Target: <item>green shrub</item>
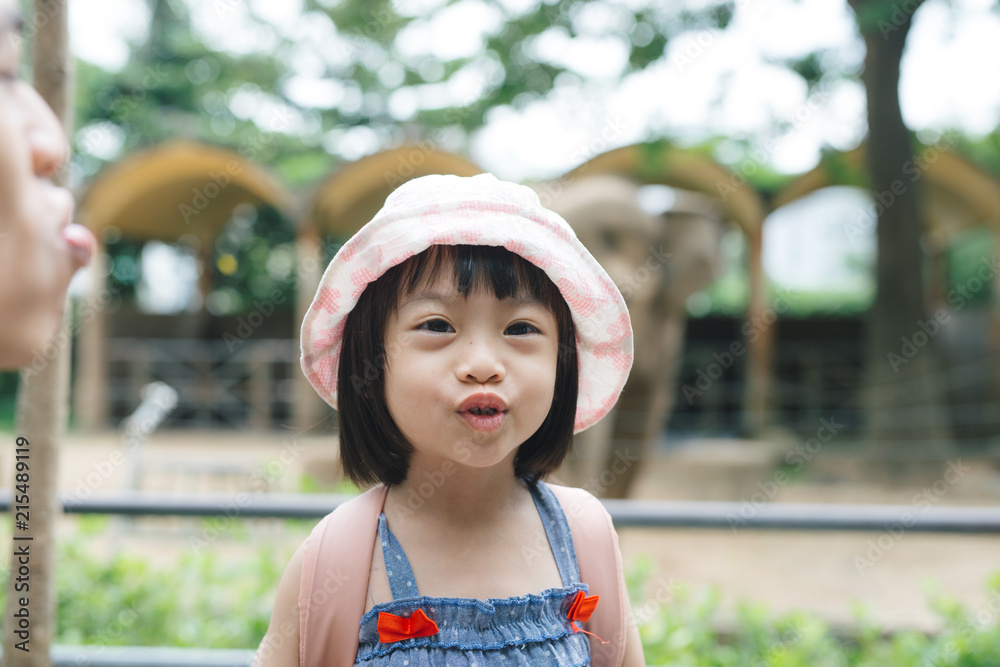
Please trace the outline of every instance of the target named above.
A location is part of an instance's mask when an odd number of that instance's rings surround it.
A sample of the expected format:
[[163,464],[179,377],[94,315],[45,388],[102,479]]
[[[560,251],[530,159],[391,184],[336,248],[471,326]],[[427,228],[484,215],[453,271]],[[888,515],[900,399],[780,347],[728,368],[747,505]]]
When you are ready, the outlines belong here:
[[[97,555],[90,547],[94,542],[107,540],[106,519],[80,521],[80,534],[60,539],[57,556],[58,626],[55,641],[60,644],[81,644],[223,648],[256,648],[265,632],[270,618],[276,586],[291,553],[290,548],[278,553],[271,547],[247,548],[246,556],[226,559],[211,549],[185,549],[177,562],[169,566],[155,566],[139,556],[119,553],[110,557]],[[243,531],[235,531],[238,541],[249,542]]]
[[651,567],[648,560],[641,559],[633,563],[627,579],[640,628],[647,664],[726,667],[1000,667],[1000,573],[991,577],[987,584],[988,603],[983,607],[970,612],[952,598],[932,590],[928,595],[930,607],[943,619],[943,631],[931,636],[913,631],[900,631],[886,638],[861,605],[854,608],[855,626],[847,633],[834,633],[827,624],[815,616],[799,612],[772,617],[761,604],[743,603],[737,608],[735,629],[724,632],[719,630],[718,612],[719,590],[710,587],[694,592],[685,585],[670,585],[668,597],[658,594],[654,599],[642,592],[648,588]]

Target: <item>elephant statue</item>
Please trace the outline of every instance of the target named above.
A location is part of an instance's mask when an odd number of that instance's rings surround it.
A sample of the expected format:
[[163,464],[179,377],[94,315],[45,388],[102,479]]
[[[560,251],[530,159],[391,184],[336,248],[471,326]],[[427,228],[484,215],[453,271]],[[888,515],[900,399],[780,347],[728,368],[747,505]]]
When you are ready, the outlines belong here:
[[677,198],[670,210],[656,217],[645,212],[639,203],[640,185],[626,178],[612,175],[582,176],[573,182],[536,186],[544,204],[564,217],[622,292],[628,306],[634,334],[635,359],[630,376],[613,411],[599,423],[574,437],[574,449],[555,477],[602,497],[625,498],[642,466],[660,438],[675,400],[677,379],[681,366],[688,296],[715,280],[721,265],[720,244],[725,222],[721,203],[709,196],[676,190]]

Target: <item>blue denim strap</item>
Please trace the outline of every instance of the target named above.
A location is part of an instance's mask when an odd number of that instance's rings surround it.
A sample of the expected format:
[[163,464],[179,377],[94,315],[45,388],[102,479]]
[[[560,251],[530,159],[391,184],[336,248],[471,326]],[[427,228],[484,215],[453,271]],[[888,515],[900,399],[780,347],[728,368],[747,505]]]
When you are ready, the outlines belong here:
[[399,542],[388,528],[385,515],[381,513],[378,520],[378,531],[382,547],[385,567],[393,600],[418,597],[417,585],[409,562]]
[[572,586],[580,583],[580,576],[578,564],[570,528],[564,512],[558,500],[548,486],[543,481],[539,481],[533,486],[528,484],[548,538],[549,544],[559,570],[563,586]]

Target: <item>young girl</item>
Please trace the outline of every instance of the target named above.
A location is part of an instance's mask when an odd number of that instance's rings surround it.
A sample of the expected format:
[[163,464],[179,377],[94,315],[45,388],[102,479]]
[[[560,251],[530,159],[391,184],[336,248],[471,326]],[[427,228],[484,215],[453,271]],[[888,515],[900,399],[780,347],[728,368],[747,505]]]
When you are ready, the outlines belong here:
[[339,412],[341,458],[345,474],[360,485],[376,485],[327,516],[293,556],[280,582],[270,627],[256,655],[258,666],[380,665],[644,665],[641,647],[625,591],[616,536],[603,506],[585,491],[547,484],[540,479],[558,468],[577,433],[604,417],[618,398],[632,364],[632,330],[622,294],[562,218],[541,207],[534,191],[484,174],[475,177],[429,176],[408,181],[391,194],[380,212],[342,247],[327,269],[302,328],[302,368],[314,387]]

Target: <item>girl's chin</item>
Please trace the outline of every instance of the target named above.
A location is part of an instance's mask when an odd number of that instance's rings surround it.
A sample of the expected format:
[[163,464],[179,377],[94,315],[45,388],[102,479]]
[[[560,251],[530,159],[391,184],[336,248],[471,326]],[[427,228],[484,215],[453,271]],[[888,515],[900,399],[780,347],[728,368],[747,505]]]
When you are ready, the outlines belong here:
[[458,464],[472,468],[488,468],[501,465],[510,465],[515,451],[505,447],[499,447],[494,445],[472,444],[463,444],[456,449],[453,459]]

